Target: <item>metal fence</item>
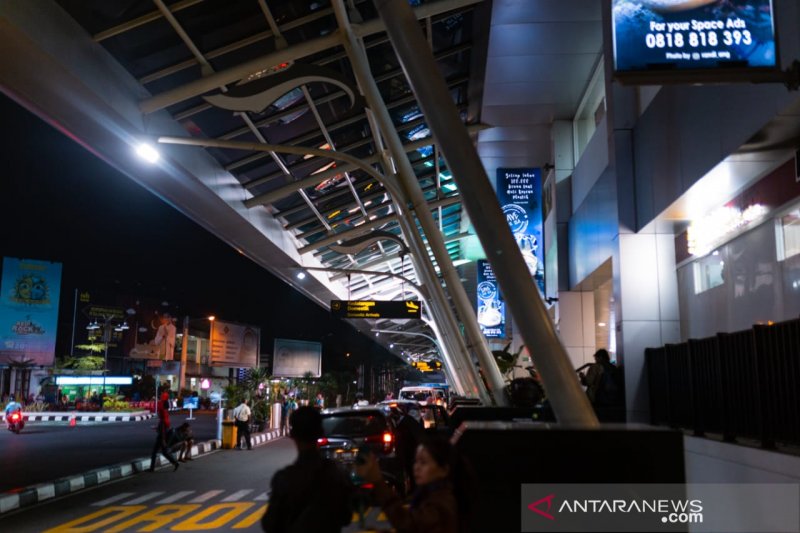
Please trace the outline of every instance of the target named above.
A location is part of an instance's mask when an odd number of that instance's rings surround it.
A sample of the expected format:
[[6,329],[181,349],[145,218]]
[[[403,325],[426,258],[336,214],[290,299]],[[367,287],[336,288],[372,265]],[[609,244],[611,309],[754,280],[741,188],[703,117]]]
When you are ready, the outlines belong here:
[[768,325],[756,325],[752,329],[733,333],[721,333],[711,337],[646,349],[645,354],[649,382],[651,423],[693,430],[698,437],[710,432],[720,434],[728,441],[744,438],[759,439],[765,448],[774,448],[777,443],[800,444],[800,319]]

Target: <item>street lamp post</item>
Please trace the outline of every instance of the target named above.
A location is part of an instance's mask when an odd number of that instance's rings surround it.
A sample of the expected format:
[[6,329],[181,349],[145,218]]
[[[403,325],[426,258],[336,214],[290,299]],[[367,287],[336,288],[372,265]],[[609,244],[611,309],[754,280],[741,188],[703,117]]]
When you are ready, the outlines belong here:
[[[108,368],[108,351],[111,338],[111,327],[116,319],[115,315],[103,315],[103,327],[104,358],[102,388],[102,395],[104,395],[106,390],[106,377]],[[123,320],[114,327],[114,331],[120,332],[128,330],[129,328],[127,321]],[[101,327],[96,318],[95,320],[88,325],[86,329],[90,331],[95,331]],[[101,409],[104,409],[104,405],[101,402]]]

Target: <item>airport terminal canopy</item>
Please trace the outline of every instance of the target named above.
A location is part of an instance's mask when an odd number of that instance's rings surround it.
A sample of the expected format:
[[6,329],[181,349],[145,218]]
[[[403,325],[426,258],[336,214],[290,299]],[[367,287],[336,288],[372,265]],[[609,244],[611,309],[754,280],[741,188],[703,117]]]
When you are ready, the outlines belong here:
[[[357,157],[384,174],[392,172],[376,139],[330,0],[241,0],[234,2],[203,0],[54,0],[37,2],[8,2],[0,6],[0,39],[8,53],[0,61],[0,85],[3,91],[247,256],[327,309],[332,300],[415,300],[412,283],[422,285],[403,246],[394,201],[380,181],[342,161],[305,155],[226,148],[224,142],[266,143],[338,151]],[[571,119],[602,50],[599,7],[595,1],[535,2],[460,0],[410,0],[465,126],[475,136],[486,167],[543,164],[549,157],[552,120]],[[405,148],[452,261],[466,260],[471,228],[460,203],[458,187],[433,138],[371,0],[344,0],[351,24],[368,57],[369,67]],[[355,321],[366,334],[375,329],[397,331],[377,338],[397,355],[425,359],[438,352],[430,329],[420,320]],[[193,138],[206,143],[206,148],[158,145],[162,160],[151,166],[133,154],[142,142],[154,142],[161,136]],[[375,230],[391,236],[375,239],[362,249],[341,246]],[[344,271],[387,273],[382,276]]]

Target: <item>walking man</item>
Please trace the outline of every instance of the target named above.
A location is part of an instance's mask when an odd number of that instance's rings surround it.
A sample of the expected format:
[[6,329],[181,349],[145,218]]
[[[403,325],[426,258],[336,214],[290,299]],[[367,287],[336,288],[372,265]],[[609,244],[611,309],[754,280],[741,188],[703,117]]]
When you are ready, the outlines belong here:
[[156,457],[159,451],[174,465],[174,470],[177,470],[180,464],[174,457],[171,452],[168,445],[168,433],[170,429],[170,423],[168,411],[169,407],[169,397],[168,393],[164,392],[159,403],[157,408],[158,420],[157,433],[151,457],[150,473],[155,470],[156,461]]
[[244,436],[248,451],[252,449],[249,427],[249,422],[251,415],[251,411],[248,405],[248,399],[243,399],[241,404],[234,409],[233,415],[235,420],[235,424],[237,428],[237,438],[236,449],[241,449],[240,445],[242,436]]

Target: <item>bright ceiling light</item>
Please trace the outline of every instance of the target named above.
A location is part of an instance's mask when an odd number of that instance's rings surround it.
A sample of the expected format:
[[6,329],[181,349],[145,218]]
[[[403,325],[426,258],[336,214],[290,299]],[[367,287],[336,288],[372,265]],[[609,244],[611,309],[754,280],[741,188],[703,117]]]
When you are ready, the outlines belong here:
[[301,271],[296,274],[297,279],[301,280],[305,279],[306,275],[305,272],[304,272]]
[[150,163],[156,163],[160,159],[160,155],[158,151],[151,145],[146,143],[141,143],[136,149],[136,154],[141,158]]

